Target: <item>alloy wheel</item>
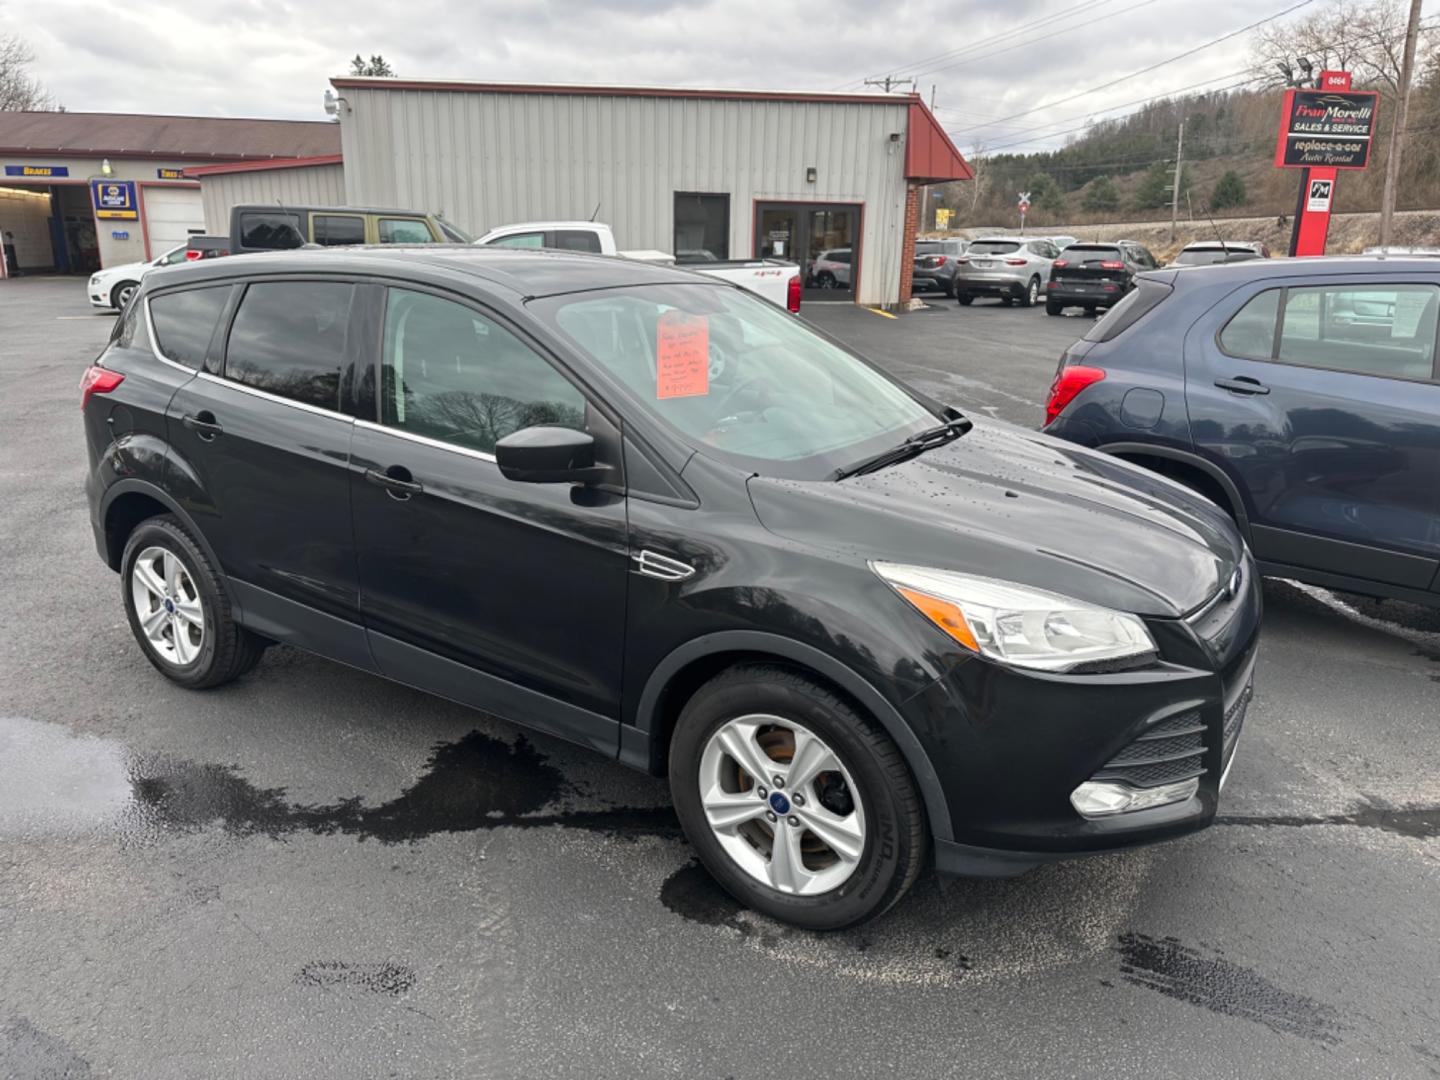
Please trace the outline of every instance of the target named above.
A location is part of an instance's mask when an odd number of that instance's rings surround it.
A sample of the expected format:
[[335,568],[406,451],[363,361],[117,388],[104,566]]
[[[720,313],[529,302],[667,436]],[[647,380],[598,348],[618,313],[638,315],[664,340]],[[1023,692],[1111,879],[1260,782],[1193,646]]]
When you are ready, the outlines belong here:
[[716,840],[734,862],[754,879],[781,892],[797,895],[817,895],[837,888],[855,873],[865,849],[865,809],[853,778],[833,750],[813,732],[793,720],[765,714],[751,714],[728,721],[711,736],[702,753],[698,780],[703,811]]
[[136,289],[135,285],[125,285],[119,291],[117,297],[118,303],[118,307],[123,310],[128,304]]
[[174,552],[161,546],[152,546],[144,549],[134,561],[131,572],[131,598],[141,630],[157,655],[168,664],[183,668],[195,661],[203,648],[206,630],[204,610],[197,588],[188,569]]

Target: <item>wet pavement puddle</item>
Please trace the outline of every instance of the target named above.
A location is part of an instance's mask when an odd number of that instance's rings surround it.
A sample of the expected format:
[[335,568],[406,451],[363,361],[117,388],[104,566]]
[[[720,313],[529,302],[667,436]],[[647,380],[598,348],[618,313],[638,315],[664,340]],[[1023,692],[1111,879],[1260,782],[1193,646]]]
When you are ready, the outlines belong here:
[[521,735],[511,743],[474,731],[454,742],[436,746],[419,779],[393,800],[371,806],[356,796],[322,804],[291,803],[284,788],[261,788],[248,781],[232,766],[199,763],[155,754],[132,755],[116,742],[92,736],[77,736],[61,725],[14,717],[0,719],[0,836],[29,837],[113,829],[132,839],[155,839],[170,831],[219,827],[231,835],[281,838],[292,833],[343,834],[394,844],[415,841],[431,835],[502,827],[535,828],[557,826],[628,836],[681,837],[679,825],[670,806],[575,809],[562,805],[577,794],[561,773]]

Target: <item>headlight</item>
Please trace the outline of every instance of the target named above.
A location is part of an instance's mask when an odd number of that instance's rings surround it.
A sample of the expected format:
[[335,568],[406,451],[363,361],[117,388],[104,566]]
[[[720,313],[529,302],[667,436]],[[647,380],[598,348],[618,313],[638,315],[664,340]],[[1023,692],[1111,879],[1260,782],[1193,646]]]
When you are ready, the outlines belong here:
[[1061,672],[1092,664],[1142,658],[1157,651],[1154,641],[1143,623],[1135,616],[1012,583],[945,570],[872,561],[871,567],[917,610],[965,648],[1015,667]]

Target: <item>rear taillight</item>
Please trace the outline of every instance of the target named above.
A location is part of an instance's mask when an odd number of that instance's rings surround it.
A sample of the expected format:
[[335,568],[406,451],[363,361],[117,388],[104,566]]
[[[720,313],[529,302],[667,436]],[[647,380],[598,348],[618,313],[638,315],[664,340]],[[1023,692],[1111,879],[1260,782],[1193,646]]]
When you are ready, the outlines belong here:
[[80,384],[82,396],[82,412],[93,394],[107,394],[113,391],[123,382],[124,376],[119,373],[106,369],[98,365],[91,365],[83,374]]
[[799,275],[790,277],[787,288],[787,310],[792,313],[799,313],[801,303],[801,283]]
[[1005,261],[1006,265],[1015,266],[1023,266],[1026,264],[1026,260],[1022,259],[1006,259]]
[[1124,269],[1124,263],[1120,261],[1102,261],[1100,264],[1101,269],[1111,270]]
[[938,255],[933,257],[935,258],[934,266],[937,268],[946,264],[947,258],[945,255]]
[[1107,377],[1104,370],[1082,365],[1073,365],[1061,369],[1057,374],[1050,389],[1046,407],[1046,426],[1052,423],[1083,389]]
[[1052,265],[1056,268],[1063,268],[1069,265],[1067,260],[1063,259],[1056,259]]

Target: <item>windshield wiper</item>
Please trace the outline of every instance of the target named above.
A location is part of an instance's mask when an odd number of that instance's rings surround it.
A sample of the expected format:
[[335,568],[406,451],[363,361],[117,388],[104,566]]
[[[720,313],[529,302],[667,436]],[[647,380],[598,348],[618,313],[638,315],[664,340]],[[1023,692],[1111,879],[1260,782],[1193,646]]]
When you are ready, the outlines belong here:
[[896,446],[865,459],[850,466],[839,468],[831,475],[837,481],[853,476],[866,474],[898,463],[964,435],[974,426],[968,418],[958,415],[944,423],[912,435]]

